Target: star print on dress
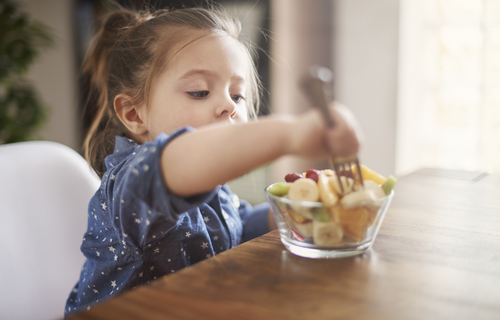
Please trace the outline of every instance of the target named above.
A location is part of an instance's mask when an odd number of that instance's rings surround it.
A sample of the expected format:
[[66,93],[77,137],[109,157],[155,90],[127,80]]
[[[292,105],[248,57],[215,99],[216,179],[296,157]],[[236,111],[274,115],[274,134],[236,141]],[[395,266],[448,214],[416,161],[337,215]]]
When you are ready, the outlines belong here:
[[107,204],[106,203],[102,203],[101,205],[103,210],[106,210],[107,208]]
[[188,230],[188,232],[186,232],[186,236],[188,239],[191,235],[191,234]]
[[208,248],[208,242],[203,242],[201,246],[202,249],[204,249]]
[[110,246],[109,248],[108,246],[109,251],[113,252],[113,254],[116,249],[114,247]]
[[114,288],[117,286],[116,281],[115,279],[115,281],[111,281],[111,286]]
[[210,217],[206,216],[204,218],[205,223],[208,223],[210,219],[208,218]]

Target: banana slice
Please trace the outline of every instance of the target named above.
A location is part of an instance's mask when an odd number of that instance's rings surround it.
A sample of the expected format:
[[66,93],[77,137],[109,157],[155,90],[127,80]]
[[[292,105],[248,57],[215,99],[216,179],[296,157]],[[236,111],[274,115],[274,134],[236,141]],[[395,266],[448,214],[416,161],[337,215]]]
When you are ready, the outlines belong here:
[[366,190],[357,191],[346,194],[340,201],[340,202],[344,208],[351,208],[363,205],[364,203],[372,201],[377,199],[377,197],[374,192],[373,190],[365,189]]
[[333,219],[328,222],[324,222],[316,220],[313,220],[313,240],[316,245],[329,247],[339,245],[343,244],[342,243],[343,232],[341,227],[335,223]]
[[377,198],[384,198],[386,195],[380,185],[379,185],[375,182],[371,180],[368,180],[364,181],[364,186],[365,190],[372,190]]
[[319,200],[319,191],[316,182],[310,179],[306,178],[302,178],[295,181],[290,185],[288,192],[288,198],[295,201],[308,201],[315,202]]
[[342,193],[342,189],[340,187],[337,176],[333,176],[329,178],[330,183],[338,195],[347,194],[353,191],[354,181],[352,178],[348,178],[344,176],[341,176],[340,178],[343,187],[344,193]]
[[333,186],[330,182],[330,178],[326,175],[322,173],[319,176],[318,180],[318,184],[317,184],[319,192],[319,197],[322,203],[326,206],[332,206],[336,204],[339,200],[338,194],[335,190]]

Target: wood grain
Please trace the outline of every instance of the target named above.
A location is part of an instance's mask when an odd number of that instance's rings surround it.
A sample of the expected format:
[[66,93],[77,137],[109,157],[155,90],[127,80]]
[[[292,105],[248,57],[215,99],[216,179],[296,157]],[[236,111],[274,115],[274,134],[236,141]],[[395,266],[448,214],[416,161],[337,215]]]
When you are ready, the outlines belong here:
[[366,253],[357,257],[338,259],[310,259],[298,257],[285,250],[276,231],[267,234],[153,283],[104,302],[88,311],[75,315],[71,319],[336,319],[500,319],[500,177],[492,175],[471,179],[453,178],[453,174],[430,175],[423,171],[401,178],[396,186],[396,194],[373,247]]

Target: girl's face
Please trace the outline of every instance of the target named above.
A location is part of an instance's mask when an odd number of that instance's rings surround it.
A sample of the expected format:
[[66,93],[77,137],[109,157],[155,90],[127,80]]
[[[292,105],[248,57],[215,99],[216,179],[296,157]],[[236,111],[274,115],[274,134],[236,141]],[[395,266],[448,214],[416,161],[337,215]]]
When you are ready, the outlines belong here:
[[165,71],[159,76],[152,89],[150,102],[145,119],[145,124],[148,130],[147,140],[152,141],[160,132],[170,133],[174,130],[184,126],[198,127],[217,122],[223,122],[232,123],[238,121],[247,122],[247,110],[245,101],[246,87],[245,81],[249,65],[244,50],[236,40],[227,35],[209,35],[200,38],[188,44],[177,52],[169,61]]

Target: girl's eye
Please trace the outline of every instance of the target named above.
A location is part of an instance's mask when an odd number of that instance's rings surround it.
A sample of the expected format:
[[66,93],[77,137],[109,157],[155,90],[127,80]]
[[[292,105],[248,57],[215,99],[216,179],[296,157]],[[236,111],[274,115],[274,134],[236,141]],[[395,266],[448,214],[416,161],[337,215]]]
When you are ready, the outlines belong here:
[[243,96],[239,95],[232,95],[231,97],[233,100],[234,101],[237,103],[238,103],[243,100],[245,100],[245,98]]
[[192,97],[196,99],[202,99],[209,95],[209,91],[197,91],[195,92],[188,92],[188,94]]

